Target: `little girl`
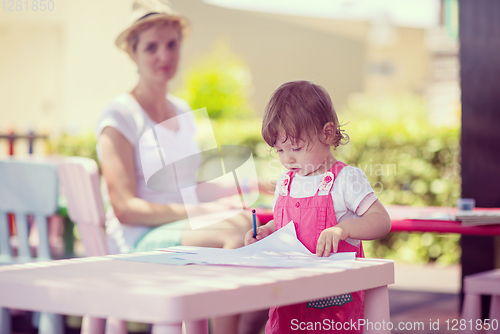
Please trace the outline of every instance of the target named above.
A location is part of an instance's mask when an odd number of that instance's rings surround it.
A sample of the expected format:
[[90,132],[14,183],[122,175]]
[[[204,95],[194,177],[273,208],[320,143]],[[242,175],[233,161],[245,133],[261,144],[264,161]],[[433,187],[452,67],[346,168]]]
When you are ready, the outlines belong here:
[[[329,95],[321,86],[305,81],[295,81],[283,84],[274,92],[266,108],[263,122],[262,133],[264,140],[277,151],[280,161],[289,170],[279,177],[273,202],[274,220],[260,227],[255,239],[251,230],[245,235],[245,244],[250,244],[267,236],[286,225],[293,219],[299,240],[312,252],[319,256],[328,256],[333,252],[356,252],[356,257],[364,257],[361,241],[379,238],[387,234],[391,226],[389,215],[374,193],[365,175],[360,169],[349,166],[335,158],[331,150],[349,139],[341,128]],[[266,334],[275,333],[297,333],[295,324],[300,323],[331,321],[346,323],[356,322],[363,318],[364,292],[359,291],[354,293],[298,304],[271,308],[266,326]],[[362,333],[361,329],[346,331],[352,333]]]

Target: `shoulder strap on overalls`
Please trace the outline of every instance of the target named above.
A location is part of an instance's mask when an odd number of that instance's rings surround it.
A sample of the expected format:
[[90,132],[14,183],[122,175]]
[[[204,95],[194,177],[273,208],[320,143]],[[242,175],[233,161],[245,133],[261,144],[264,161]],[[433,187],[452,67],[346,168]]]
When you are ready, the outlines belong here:
[[329,193],[330,192],[334,182],[336,179],[339,173],[347,164],[341,161],[338,161],[334,163],[324,175],[319,185],[315,195],[318,196],[319,191],[325,191]]

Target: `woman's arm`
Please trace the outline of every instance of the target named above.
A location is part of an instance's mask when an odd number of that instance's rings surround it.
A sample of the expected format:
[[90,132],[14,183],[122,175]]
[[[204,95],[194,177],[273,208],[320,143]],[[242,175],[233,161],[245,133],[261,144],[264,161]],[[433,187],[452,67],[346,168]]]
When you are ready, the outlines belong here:
[[348,238],[364,240],[373,240],[384,236],[391,231],[391,222],[390,217],[386,210],[380,201],[376,200],[364,214],[360,218],[346,220],[333,227],[324,230],[318,239],[316,255],[319,256],[329,256],[332,251],[337,252],[339,240],[344,240]]
[[[225,197],[239,195],[239,193],[235,190],[234,186],[234,182],[230,182],[232,183],[226,184],[219,183],[215,184],[203,183],[198,187],[197,192],[198,197],[201,202],[213,201],[213,200]],[[274,193],[275,185],[275,181],[273,180],[266,181],[259,179],[257,181],[256,180],[244,179],[238,181],[240,182],[239,186],[242,192],[246,193],[258,191],[264,194],[271,195]]]
[[[182,219],[187,218],[186,204],[172,204],[164,205],[151,203],[136,196],[134,153],[133,147],[127,139],[117,130],[111,127],[105,127],[102,132],[98,140],[98,144],[101,152],[101,165],[102,173],[106,181],[108,189],[111,204],[116,216],[122,224],[153,226],[157,226]],[[230,209],[229,205],[213,202],[208,205],[198,205],[190,207],[190,212],[197,211],[196,213],[201,214]]]

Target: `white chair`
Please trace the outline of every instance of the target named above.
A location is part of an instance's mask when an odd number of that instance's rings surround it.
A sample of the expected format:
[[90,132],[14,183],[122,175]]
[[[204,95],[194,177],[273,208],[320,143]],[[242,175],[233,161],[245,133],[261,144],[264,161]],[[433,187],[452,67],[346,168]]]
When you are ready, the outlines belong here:
[[[70,219],[76,224],[88,256],[95,256],[108,255],[108,250],[106,244],[105,221],[105,210],[102,197],[100,190],[99,175],[98,167],[94,160],[82,157],[71,157],[63,160],[59,166],[59,175],[63,192],[67,199],[67,206]],[[105,332],[107,334],[127,334],[126,322],[122,320],[108,317],[107,319],[89,317],[85,316],[82,323],[81,334],[93,334]],[[187,321],[185,324],[187,332],[194,331],[199,332],[200,321]],[[165,332],[162,325],[153,325],[153,333],[161,333]]]
[[498,333],[500,324],[500,269],[498,269],[470,275],[464,277],[464,297],[462,317],[467,321],[467,329],[462,333],[478,333],[482,332],[476,326],[476,321],[482,319],[481,314],[481,295],[491,295],[491,300],[489,316],[490,324],[483,327],[488,327],[489,325],[488,333]]
[[[106,243],[105,222],[105,210],[99,184],[99,171],[97,165],[94,160],[82,157],[72,157],[66,158],[59,164],[59,175],[64,195],[66,196],[68,213],[70,218],[76,225],[83,242],[85,250],[86,256],[96,256],[109,255]],[[113,318],[104,319],[85,316],[83,320],[81,334],[88,334],[103,333],[104,331],[108,334],[127,334],[126,324],[124,321]]]
[[[58,186],[57,165],[24,160],[7,159],[9,160],[0,160],[0,264],[7,264],[22,263],[34,261],[45,261],[51,259],[47,218],[56,213],[58,206]],[[40,317],[39,333],[46,334],[60,334],[64,333],[63,319],[61,315],[42,313]],[[9,334],[11,330],[10,313],[8,309],[0,308],[0,334]],[[29,239],[30,221],[34,218],[39,238],[35,258],[31,253]],[[14,215],[17,238],[17,254],[12,250],[8,214]]]

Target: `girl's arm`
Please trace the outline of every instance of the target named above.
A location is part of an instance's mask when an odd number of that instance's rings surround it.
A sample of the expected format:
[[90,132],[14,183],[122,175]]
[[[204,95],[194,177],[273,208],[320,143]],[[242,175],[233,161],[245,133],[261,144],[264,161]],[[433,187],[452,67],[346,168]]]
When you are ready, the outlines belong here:
[[182,219],[187,218],[187,214],[186,207],[189,207],[190,211],[196,210],[198,214],[202,214],[231,209],[231,205],[214,202],[192,206],[181,204],[172,204],[164,205],[151,203],[136,196],[134,153],[133,147],[127,139],[117,130],[111,127],[107,127],[103,129],[98,141],[101,152],[101,165],[102,173],[107,183],[110,201],[116,216],[122,224],[153,226],[157,226]]
[[384,236],[391,231],[391,222],[390,217],[383,204],[377,199],[361,217],[344,221],[336,225],[347,231],[347,237],[349,238],[363,240],[373,240]]
[[349,238],[363,240],[373,240],[384,236],[391,231],[391,222],[390,217],[386,210],[380,201],[376,200],[364,214],[360,218],[346,220],[333,227],[324,230],[318,239],[316,255],[319,256],[329,256],[331,252],[336,253],[338,248],[338,241]]

